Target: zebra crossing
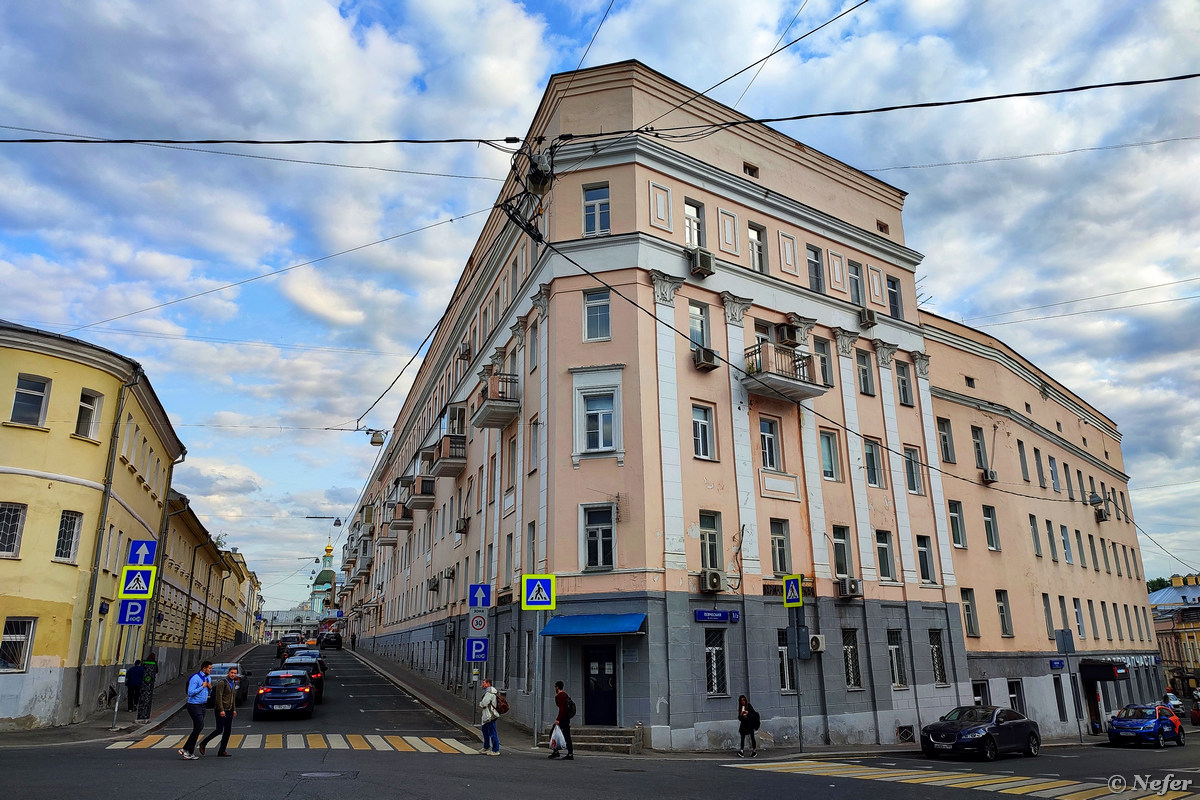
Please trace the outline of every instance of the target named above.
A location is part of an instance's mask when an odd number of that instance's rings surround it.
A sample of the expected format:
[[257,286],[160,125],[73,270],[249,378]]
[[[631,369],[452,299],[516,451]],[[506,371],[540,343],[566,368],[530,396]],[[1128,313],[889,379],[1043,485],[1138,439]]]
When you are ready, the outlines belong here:
[[[450,755],[476,754],[480,747],[450,737],[382,735],[378,734],[352,734],[288,733],[284,734],[236,734],[231,736],[228,745],[229,750],[346,750],[382,752],[437,753]],[[118,741],[106,746],[110,750],[172,750],[180,748],[187,739],[188,735],[170,734],[152,734],[137,740]],[[218,741],[214,740],[209,747],[215,752]]]
[[831,778],[846,778],[996,792],[1008,795],[1022,795],[1053,800],[1091,800],[1119,794],[1121,800],[1153,796],[1157,800],[1183,800],[1200,796],[1189,791],[1142,792],[1114,790],[1107,784],[1050,777],[979,773],[967,771],[939,771],[931,769],[908,769],[896,767],[873,767],[862,764],[835,762],[820,760],[728,764],[732,768],[763,772],[790,773]]

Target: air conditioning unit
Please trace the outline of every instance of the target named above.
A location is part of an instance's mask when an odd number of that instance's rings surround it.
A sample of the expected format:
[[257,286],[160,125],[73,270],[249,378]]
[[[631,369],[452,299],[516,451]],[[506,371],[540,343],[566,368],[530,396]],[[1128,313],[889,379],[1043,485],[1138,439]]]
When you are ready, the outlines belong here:
[[471,346],[469,342],[461,342],[459,348],[457,355],[459,359],[466,360],[470,360],[471,356]]
[[723,571],[712,569],[702,569],[700,572],[700,578],[699,587],[701,592],[708,593],[716,593],[725,591],[726,587],[726,577]]
[[438,591],[440,584],[440,576],[433,576],[427,580],[427,591]]
[[809,648],[812,653],[816,653],[825,652],[826,647],[825,635],[810,635],[809,640]]
[[852,577],[838,579],[838,596],[844,598],[862,597],[862,589],[860,580]]
[[1095,518],[1097,522],[1103,522],[1108,521],[1111,517],[1111,513],[1107,508],[1097,507],[1094,510]]
[[699,346],[695,346],[692,351],[694,367],[701,371],[710,371],[716,369],[719,365],[717,359],[717,351],[710,348]]
[[467,517],[458,518],[455,524],[455,533],[461,535],[468,533],[469,523],[469,518]]
[[874,326],[878,323],[877,314],[875,310],[864,308],[860,308],[858,313],[859,321],[859,325],[861,329],[866,329]]
[[790,347],[796,347],[799,343],[798,331],[795,325],[788,324],[776,325],[776,337],[779,344]]
[[995,470],[989,469],[981,471],[981,479],[984,484],[992,484],[998,482],[998,474]]
[[715,259],[712,252],[705,249],[697,247],[688,250],[688,257],[690,270],[692,275],[703,278],[712,275],[715,270]]
[[455,574],[455,566],[449,566],[444,569],[441,576],[448,580],[454,578]]

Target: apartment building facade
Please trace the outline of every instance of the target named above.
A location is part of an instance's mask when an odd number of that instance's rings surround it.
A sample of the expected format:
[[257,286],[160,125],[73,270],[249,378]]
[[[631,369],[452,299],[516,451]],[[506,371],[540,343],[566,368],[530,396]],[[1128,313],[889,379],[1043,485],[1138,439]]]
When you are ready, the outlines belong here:
[[[464,658],[469,584],[493,585],[486,674],[507,690],[514,717],[532,726],[546,721],[551,682],[562,679],[579,702],[582,725],[648,728],[651,746],[663,749],[718,749],[736,742],[735,698],[747,693],[777,743],[795,742],[799,712],[806,742],[901,742],[951,707],[974,701],[974,680],[992,666],[971,653],[1005,650],[1002,639],[965,637],[959,569],[938,461],[937,368],[916,303],[915,270],[922,257],[903,243],[902,192],[693,92],[633,61],[553,77],[525,141],[543,143],[510,176],[500,197],[512,199],[488,219],[356,512],[341,558],[346,580],[338,599],[360,641],[467,693],[473,673]],[[781,578],[805,574],[803,619],[813,657],[792,660]],[[555,574],[558,605],[551,614],[520,610],[520,575]],[[662,114],[666,125],[711,133],[672,139],[648,132],[623,134]],[[1013,553],[1011,587],[1030,588]]]

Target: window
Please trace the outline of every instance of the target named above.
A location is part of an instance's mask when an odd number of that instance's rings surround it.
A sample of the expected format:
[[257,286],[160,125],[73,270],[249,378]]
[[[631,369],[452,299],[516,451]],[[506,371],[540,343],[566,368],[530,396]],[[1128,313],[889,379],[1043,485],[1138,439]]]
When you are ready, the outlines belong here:
[[709,318],[707,305],[691,301],[689,305],[689,337],[694,347],[709,347]]
[[1105,569],[1106,573],[1111,574],[1111,569],[1108,552],[1104,538],[1100,537],[1100,548],[1103,555]]
[[1045,524],[1046,536],[1050,551],[1052,561],[1057,562],[1058,558],[1057,543],[1056,544],[1053,528],[1053,523],[1049,520],[1045,520]]
[[685,200],[684,206],[685,216],[685,244],[689,247],[705,247],[703,206],[695,201]]
[[705,629],[705,656],[706,678],[706,691],[708,695],[724,695],[728,694],[727,679],[725,641],[725,631],[721,629]]
[[91,439],[97,439],[99,430],[102,395],[86,389],[82,389],[75,430],[75,435]]
[[975,604],[975,599],[973,589],[963,587],[960,591],[960,595],[963,614],[965,631],[967,636],[976,637],[980,635],[976,613]]
[[1073,604],[1075,615],[1078,635],[1081,640],[1086,638],[1086,631],[1084,617],[1081,602],[1079,598],[1073,598]]
[[877,530],[875,533],[877,550],[878,568],[880,580],[889,581],[897,581],[896,575],[891,534],[889,531]]
[[593,506],[582,507],[586,553],[585,568],[590,569],[612,569],[614,565],[614,555],[613,506],[608,504]]
[[985,531],[985,537],[989,550],[1000,550],[999,530],[995,507],[985,505],[983,508],[983,515]]
[[692,405],[693,438],[694,454],[696,458],[715,459],[715,453],[713,437],[713,409],[705,406]]
[[764,228],[750,223],[748,230],[749,252],[751,269],[762,274],[768,273],[767,251],[766,244],[766,232]]
[[1035,556],[1041,558],[1042,556],[1042,549],[1040,539],[1040,533],[1038,521],[1035,515],[1031,514],[1029,517],[1032,541]]
[[759,168],[756,166],[747,162],[743,162],[743,173],[748,177],[756,179],[759,177]]
[[1081,530],[1076,529],[1075,534],[1076,549],[1080,561],[1080,565],[1083,569],[1087,567],[1086,556],[1083,546]]
[[1056,699],[1059,718],[1061,722],[1067,722],[1068,715],[1062,679],[1061,674],[1053,674],[1053,682]]
[[983,429],[977,426],[971,426],[971,433],[976,465],[980,469],[988,470],[988,461]]
[[911,386],[911,373],[909,365],[907,363],[896,361],[895,366],[898,399],[901,405],[910,407],[914,405],[913,396]]
[[976,388],[976,378],[968,376],[964,376],[965,384],[968,388]]
[[825,479],[837,481],[841,481],[839,454],[840,450],[836,431],[820,430],[820,439],[822,466],[822,474]]
[[1099,561],[1097,557],[1097,552],[1095,539],[1094,535],[1089,534],[1088,538],[1089,542],[1089,548],[1091,553],[1091,557],[1094,570],[1098,572],[1100,568]]
[[905,446],[904,450],[906,481],[908,492],[914,494],[923,494],[923,489],[921,471],[921,461],[919,449]]
[[[1022,681],[1021,679],[1007,680],[1010,709],[1025,715],[1025,706]],[[1014,715],[1013,719],[1017,719]]]
[[1070,500],[1075,500],[1074,490],[1071,477],[1071,471],[1069,466],[1065,461],[1063,464],[1063,476],[1065,480],[1068,496]]
[[902,631],[895,629],[887,630],[888,651],[892,684],[893,688],[908,688],[905,665],[903,654],[903,648]]
[[601,186],[583,187],[583,198],[584,236],[592,236],[607,234],[610,230],[609,201],[609,188],[607,184]]
[[4,619],[3,633],[0,637],[0,672],[26,672],[28,665],[34,631],[34,619],[9,617]]
[[1114,619],[1117,631],[1118,641],[1124,641],[1124,637],[1120,614],[1120,609],[1116,601],[1112,605]]
[[538,418],[534,416],[529,423],[529,442],[528,465],[528,472],[532,473],[538,468],[539,460],[539,443],[540,424]]
[[795,661],[789,657],[787,640],[788,636],[788,629],[777,629],[777,648],[780,685],[780,691],[786,693],[795,692],[797,685],[795,666]]
[[948,677],[945,661],[942,632],[940,629],[929,629],[929,644],[935,684],[948,684]]
[[[1107,641],[1112,641],[1113,637],[1109,618],[1107,604],[1105,601],[1101,601],[1101,612],[1106,634]],[[1114,616],[1115,614],[1115,607],[1114,609]]]
[[610,392],[587,395],[584,400],[585,408],[585,450],[590,451],[610,450],[614,448],[614,394]]
[[854,304],[860,306],[865,305],[864,300],[862,270],[861,265],[852,261],[848,261],[848,277],[850,297],[850,301]]
[[965,533],[963,509],[961,501],[953,500],[948,500],[948,512],[953,546],[967,548],[967,543]]
[[790,573],[789,567],[790,563],[789,524],[787,520],[771,518],[770,523],[772,566],[775,575],[785,575]]
[[1066,525],[1060,525],[1060,532],[1063,549],[1063,552],[1066,563],[1073,564],[1073,561],[1069,537],[1068,530]]
[[1132,574],[1128,548],[1124,545],[1122,545],[1122,552],[1126,567],[1126,577],[1132,577]]
[[82,513],[74,511],[63,511],[60,520],[60,524],[54,557],[55,560],[75,562],[82,524]]
[[926,535],[916,535],[919,574],[922,583],[931,584],[936,584],[937,582],[931,537]]
[[889,277],[886,280],[889,315],[898,320],[903,320],[903,313],[900,282],[897,278]]
[[30,375],[18,374],[13,406],[10,420],[14,423],[36,426],[44,425],[46,407],[50,385],[50,380]]
[[941,460],[945,463],[955,463],[954,447],[951,423],[949,419],[943,418],[938,418],[936,422]]
[[866,395],[875,395],[873,372],[869,353],[862,350],[856,349],[856,369],[859,388],[860,392]]
[[1034,459],[1039,485],[1042,488],[1046,488],[1046,483],[1044,471],[1043,469],[1040,449],[1034,447]]
[[1007,590],[996,590],[996,600],[1001,631],[1002,636],[1009,637],[1013,636],[1013,628],[1010,608],[1008,594]]
[[810,289],[817,292],[825,293],[825,281],[821,250],[813,245],[806,245]]
[[1050,597],[1046,592],[1042,594],[1044,616],[1047,633],[1049,639],[1055,639],[1055,629],[1053,619],[1052,609]]
[[882,445],[877,441],[869,439],[864,439],[864,465],[866,472],[866,478],[868,486],[883,488],[885,484],[882,467],[881,456]]
[[512,489],[516,484],[518,476],[519,468],[517,441],[517,437],[514,436],[509,438],[508,447],[508,489]]
[[1061,487],[1057,462],[1053,456],[1048,456],[1048,462],[1052,487],[1055,492],[1061,492]]
[[781,470],[778,435],[779,421],[765,417],[760,417],[760,437],[762,468],[777,471]]
[[1030,480],[1026,451],[1023,441],[1018,439],[1017,442],[1018,455],[1022,476],[1024,481],[1029,482]]
[[834,386],[832,367],[830,341],[813,336],[813,351],[818,364],[822,382],[827,386]]
[[1110,542],[1112,549],[1113,561],[1118,576],[1121,577],[1123,576],[1120,559],[1118,555],[1117,548],[1118,546],[1116,542]]
[[0,557],[6,557],[15,558],[19,556],[22,532],[27,506],[23,504],[5,502],[0,504]]
[[1099,628],[1098,630],[1094,601],[1088,598],[1087,602],[1089,615],[1094,639],[1099,639]]
[[722,554],[720,524],[719,514],[708,512],[700,512],[699,517],[701,558],[701,567],[705,569],[722,569]]
[[837,578],[846,577],[851,574],[851,548],[849,527],[834,525],[833,529],[834,561],[834,571]]
[[862,688],[859,654],[857,638],[857,629],[842,629],[842,643],[845,679],[847,688],[858,689]]
[[610,321],[610,294],[608,290],[584,291],[585,341],[604,340],[611,338]]

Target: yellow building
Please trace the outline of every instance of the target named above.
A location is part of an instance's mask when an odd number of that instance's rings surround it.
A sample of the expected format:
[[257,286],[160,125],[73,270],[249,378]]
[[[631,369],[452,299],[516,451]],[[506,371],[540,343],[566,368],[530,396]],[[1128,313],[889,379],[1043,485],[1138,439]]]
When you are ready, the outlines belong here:
[[1154,625],[1157,633],[1163,675],[1167,683],[1182,697],[1191,695],[1200,685],[1200,574],[1171,575],[1171,585],[1149,594],[1149,601],[1154,613]]
[[80,720],[106,704],[118,667],[141,655],[144,625],[120,625],[118,589],[122,567],[130,560],[131,542],[158,540],[173,469],[186,453],[140,364],[126,357],[80,340],[0,321],[0,394],[9,408],[0,407],[0,614],[3,618],[3,645],[0,649],[0,730],[60,725]]

